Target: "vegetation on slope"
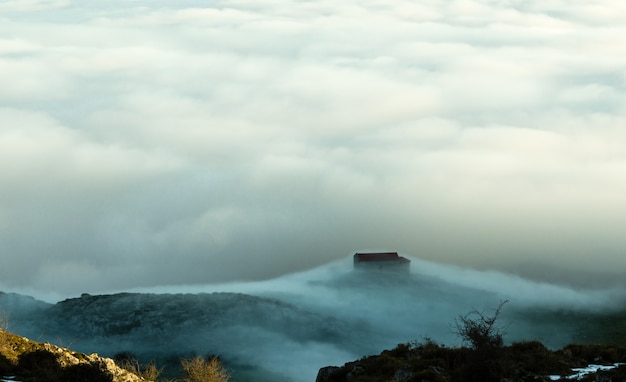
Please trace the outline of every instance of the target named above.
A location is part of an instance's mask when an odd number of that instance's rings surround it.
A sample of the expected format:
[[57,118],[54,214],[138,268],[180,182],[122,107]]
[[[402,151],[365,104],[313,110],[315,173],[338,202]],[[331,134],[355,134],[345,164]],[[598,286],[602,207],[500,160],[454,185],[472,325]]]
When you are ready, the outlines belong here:
[[12,375],[25,382],[71,382],[75,381],[110,382],[137,382],[145,380],[119,367],[110,359],[101,357],[96,354],[87,355],[76,352],[47,343],[40,343],[12,334],[0,328],[0,376],[7,375]]
[[[118,367],[112,359],[101,357],[96,354],[86,355],[47,343],[39,343],[0,329],[0,377],[11,375],[25,382],[129,382],[152,381],[158,380],[162,370],[153,363],[142,365],[134,359],[121,360]],[[181,365],[184,377],[179,382],[227,382],[231,376],[216,357],[204,358],[198,356],[190,359],[181,359]]]
[[367,357],[348,363],[341,367],[329,367],[321,369],[316,382],[377,382],[381,381],[406,382],[491,382],[514,381],[548,381],[550,376],[556,376],[564,380],[571,380],[574,368],[581,368],[591,364],[619,366],[609,371],[600,371],[593,375],[580,376],[577,380],[614,382],[626,380],[626,347],[619,345],[570,344],[557,351],[548,350],[540,341],[517,342],[509,346],[504,346],[503,336],[505,331],[498,321],[502,308],[507,301],[503,301],[490,315],[474,310],[455,319],[455,331],[467,346],[450,348],[430,340],[414,344],[401,344],[391,350],[383,351],[380,355]]
[[[417,344],[401,344],[391,350],[384,351],[379,355],[366,357],[356,361],[347,363],[341,367],[333,367],[321,369],[317,382],[378,382],[385,381],[408,382],[449,382],[532,381],[549,381],[548,375],[564,376],[573,375],[572,369],[593,364],[601,364],[612,365],[626,360],[626,347],[603,345],[569,345],[557,351],[551,351],[539,342],[534,341],[515,343],[509,346],[503,346],[493,358],[481,359],[476,350],[468,347],[450,348],[428,340]],[[600,372],[612,375],[613,379],[598,379],[609,381],[626,381],[626,366],[622,366],[609,372]],[[579,379],[585,381],[595,381],[598,376],[594,375]]]

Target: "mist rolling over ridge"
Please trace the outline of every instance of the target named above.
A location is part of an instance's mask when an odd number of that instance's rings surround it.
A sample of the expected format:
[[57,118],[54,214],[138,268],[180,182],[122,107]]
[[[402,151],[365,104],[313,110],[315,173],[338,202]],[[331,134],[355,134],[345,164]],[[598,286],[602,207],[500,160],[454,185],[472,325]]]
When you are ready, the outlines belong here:
[[19,333],[54,342],[67,341],[75,350],[113,355],[126,350],[144,359],[167,359],[175,355],[202,354],[219,354],[234,370],[235,380],[314,381],[318,368],[329,365],[336,365],[393,347],[399,343],[422,340],[427,337],[448,345],[460,345],[459,339],[453,332],[454,317],[474,309],[489,311],[505,299],[509,300],[503,315],[507,330],[506,341],[538,340],[555,349],[571,342],[582,342],[598,339],[596,316],[624,310],[626,297],[623,291],[576,290],[555,284],[540,283],[501,273],[476,271],[412,258],[410,274],[353,270],[352,259],[348,258],[306,271],[266,281],[209,285],[159,287],[105,295],[85,295],[50,304],[8,295],[1,296],[0,305],[13,318],[12,329]]

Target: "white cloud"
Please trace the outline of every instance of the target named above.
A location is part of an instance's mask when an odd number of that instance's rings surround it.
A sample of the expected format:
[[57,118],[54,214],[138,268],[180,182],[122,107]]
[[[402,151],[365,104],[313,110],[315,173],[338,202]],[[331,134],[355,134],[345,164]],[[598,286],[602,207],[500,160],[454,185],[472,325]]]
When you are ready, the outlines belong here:
[[[80,259],[88,269],[108,272],[111,280],[123,280],[123,264],[134,270],[147,261],[155,268],[137,278],[139,284],[269,277],[341,257],[355,248],[395,247],[417,257],[509,270],[524,259],[573,263],[572,275],[624,265],[619,252],[625,243],[615,228],[623,224],[626,154],[624,126],[624,26],[618,22],[620,4],[608,0],[590,5],[559,2],[430,1],[417,3],[376,1],[338,3],[327,1],[264,3],[239,0],[199,4],[193,1],[54,2],[5,2],[0,27],[0,147],[0,222],[3,250],[12,260],[0,273],[14,285],[33,281],[18,275],[29,265],[39,267],[42,289],[52,269],[42,259],[54,256],[61,270]],[[77,289],[86,290],[88,277],[75,280]],[[603,262],[586,260],[593,254]]]
[[9,0],[3,1],[0,5],[0,12],[23,12],[44,11],[53,9],[66,8],[72,5],[72,1],[68,0]]

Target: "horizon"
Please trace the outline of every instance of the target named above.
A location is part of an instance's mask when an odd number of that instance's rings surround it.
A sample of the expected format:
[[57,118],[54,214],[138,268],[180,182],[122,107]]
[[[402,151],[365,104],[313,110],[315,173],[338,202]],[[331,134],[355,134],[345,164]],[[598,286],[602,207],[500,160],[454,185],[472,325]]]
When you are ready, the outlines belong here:
[[316,290],[330,280],[349,280],[359,274],[382,275],[381,281],[387,279],[392,284],[397,281],[399,287],[405,278],[437,283],[446,290],[458,289],[485,293],[486,299],[474,301],[479,305],[487,304],[489,299],[498,296],[511,302],[512,306],[522,309],[531,307],[577,311],[600,311],[609,312],[619,308],[622,301],[626,301],[626,292],[622,287],[600,288],[587,288],[555,282],[534,280],[522,277],[512,273],[490,270],[481,270],[430,261],[399,253],[403,257],[410,261],[410,270],[399,272],[399,277],[392,277],[398,272],[393,270],[383,271],[359,270],[354,267],[352,255],[316,267],[262,280],[233,280],[215,283],[164,284],[154,286],[140,286],[132,288],[113,288],[99,291],[75,293],[63,293],[30,289],[4,290],[0,288],[0,293],[12,293],[33,298],[49,304],[54,304],[67,300],[78,299],[85,295],[97,296],[135,294],[177,295],[217,293],[237,293],[260,297],[270,297],[292,302],[299,305],[300,299],[315,301],[323,299]]
[[591,4],[473,0],[386,3],[374,2],[286,1],[279,7],[247,0],[183,1],[10,1],[0,3],[0,204],[0,290],[30,290],[61,295],[153,287],[269,280],[331,263],[363,248],[388,248],[417,258],[468,269],[509,273],[526,279],[570,286],[576,290],[626,288],[626,236],[621,232],[626,223],[626,45],[625,4],[614,0],[602,0]]

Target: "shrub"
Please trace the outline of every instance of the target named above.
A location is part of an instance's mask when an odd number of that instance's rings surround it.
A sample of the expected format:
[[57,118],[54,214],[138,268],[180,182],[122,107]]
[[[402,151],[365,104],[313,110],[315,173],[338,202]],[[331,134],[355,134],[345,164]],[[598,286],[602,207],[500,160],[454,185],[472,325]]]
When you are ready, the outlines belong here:
[[562,359],[553,352],[548,349],[539,341],[514,342],[506,351],[506,357],[514,366],[510,368],[522,371],[528,373],[545,375],[550,374],[567,374],[570,369],[567,365],[563,363]]
[[626,347],[618,345],[605,345],[589,344],[585,345],[581,344],[569,344],[558,352],[565,358],[567,358],[576,366],[583,366],[589,363],[608,363],[623,362],[626,358]]
[[393,357],[398,358],[409,358],[409,356],[412,352],[412,348],[411,344],[407,343],[400,343],[394,349],[385,351],[382,353],[386,353]]
[[504,330],[498,321],[502,308],[508,301],[501,302],[491,315],[487,315],[483,312],[473,310],[465,315],[459,316],[455,319],[456,329],[456,333],[464,342],[469,344],[471,348],[471,352],[468,356],[468,364],[461,368],[461,380],[468,381],[479,381],[483,382],[500,381],[506,372],[506,367],[504,363],[501,359],[501,351],[503,347],[503,338]]
[[505,332],[503,328],[497,322],[501,312],[502,307],[509,301],[507,300],[501,302],[499,306],[494,311],[493,315],[489,316],[482,312],[475,310],[456,318],[455,323],[456,330],[455,332],[465,343],[469,343],[472,348],[479,351],[484,350],[501,348],[503,345],[503,336]]
[[159,367],[153,362],[141,365],[137,359],[133,357],[128,358],[120,359],[119,364],[120,367],[128,371],[149,381],[155,381],[162,373],[163,369]]
[[206,359],[200,356],[198,356],[191,359],[184,359],[180,361],[186,378],[183,380],[186,382],[225,382],[229,381],[230,375],[228,371],[223,366],[217,357],[213,357]]

